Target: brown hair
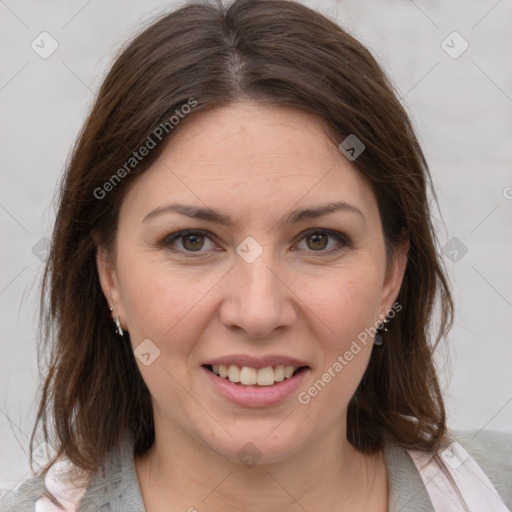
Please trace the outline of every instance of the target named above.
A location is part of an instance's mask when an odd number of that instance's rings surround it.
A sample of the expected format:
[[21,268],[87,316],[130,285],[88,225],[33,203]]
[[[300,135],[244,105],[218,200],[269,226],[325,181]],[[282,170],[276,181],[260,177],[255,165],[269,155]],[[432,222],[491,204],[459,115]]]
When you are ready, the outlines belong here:
[[[406,236],[411,240],[407,266],[398,301],[403,309],[389,325],[383,346],[374,348],[366,373],[348,407],[348,440],[361,452],[369,453],[381,449],[389,436],[402,447],[432,451],[438,447],[446,431],[445,412],[433,360],[433,350],[452,324],[453,306],[429,211],[428,192],[433,193],[428,168],[409,119],[386,76],[368,50],[336,24],[300,3],[283,0],[238,0],[226,7],[200,3],[190,4],[156,20],[122,50],[103,83],[93,107],[75,145],[63,179],[51,248],[44,275],[41,298],[42,354],[48,354],[48,368],[31,441],[31,453],[39,423],[48,442],[75,465],[89,472],[98,468],[126,430],[131,434],[136,455],[145,453],[154,442],[154,425],[150,395],[138,369],[128,336],[124,345],[114,332],[112,318],[100,286],[95,257],[98,244],[113,250],[119,209],[127,188],[154,163],[178,126],[169,130],[149,153],[125,173],[118,172],[158,127],[193,99],[196,107],[179,124],[203,111],[242,100],[260,101],[270,105],[295,107],[323,119],[336,146],[353,133],[367,148],[353,163],[372,188],[377,199],[388,251]],[[441,306],[437,331],[431,327],[436,298]],[[116,173],[119,178],[106,194],[98,192]]]

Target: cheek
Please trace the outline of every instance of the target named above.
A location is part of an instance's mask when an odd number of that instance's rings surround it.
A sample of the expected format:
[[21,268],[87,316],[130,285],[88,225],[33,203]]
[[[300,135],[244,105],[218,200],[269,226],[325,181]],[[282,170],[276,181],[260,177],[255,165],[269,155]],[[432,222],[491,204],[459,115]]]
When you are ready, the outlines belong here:
[[373,349],[373,331],[379,303],[378,291],[374,280],[351,278],[341,282],[336,286],[330,286],[327,293],[310,291],[312,310],[320,320],[322,334],[317,333],[322,353],[319,364],[311,381],[299,391],[298,400],[314,417],[323,416],[325,426],[337,421],[340,415],[344,413],[363,376]]
[[307,302],[308,307],[326,327],[328,334],[329,346],[334,349],[340,349],[366,329],[374,325],[377,319],[380,303],[380,290],[378,277],[369,270],[365,272],[359,272],[355,269],[345,269],[337,275],[333,275],[332,279],[321,284],[311,284],[305,288],[304,296],[308,297]]
[[322,354],[318,361],[319,365],[315,372],[315,380],[302,390],[305,394],[299,397],[299,402],[305,404],[312,401],[329,416],[335,417],[339,412],[339,407],[333,407],[333,404],[346,405],[356,389],[366,369],[373,347],[373,337],[380,304],[380,282],[378,272],[372,273],[368,265],[364,272],[355,267],[343,269],[328,282],[308,286],[306,295],[311,312],[317,319],[318,330],[316,335]]
[[[204,276],[200,278],[193,272],[183,268],[175,269],[155,258],[146,258],[140,257],[125,258],[117,264],[123,285],[122,292],[128,330],[139,370],[155,401],[154,405],[161,408],[159,404],[172,403],[174,407],[182,408],[186,407],[190,398],[179,383],[187,381],[189,369],[187,359],[197,340],[205,329],[208,321],[208,293],[219,280],[218,276]],[[138,352],[137,348],[144,339],[152,343],[145,342],[147,349]],[[144,352],[151,354],[147,365],[141,356]]]
[[160,259],[152,258],[127,258],[120,261],[118,266],[121,277],[123,301],[125,307],[126,321],[134,347],[144,339],[149,338],[158,346],[178,352],[186,347],[195,334],[200,331],[207,316],[205,311],[208,301],[208,293],[216,284],[218,277],[205,275],[200,277],[192,269],[182,268],[172,268]]

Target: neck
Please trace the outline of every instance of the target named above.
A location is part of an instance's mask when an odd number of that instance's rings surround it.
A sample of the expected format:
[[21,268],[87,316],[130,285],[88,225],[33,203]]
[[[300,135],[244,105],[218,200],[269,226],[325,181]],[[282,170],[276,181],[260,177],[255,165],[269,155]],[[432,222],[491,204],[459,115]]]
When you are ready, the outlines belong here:
[[330,429],[298,453],[277,462],[248,465],[227,460],[181,430],[167,426],[163,432],[156,429],[155,444],[144,456],[135,459],[135,466],[147,512],[183,510],[190,511],[206,509],[212,512],[231,510],[243,510],[247,512],[275,512],[285,510],[306,510],[310,512],[324,510],[328,507],[332,510],[366,510],[371,503],[374,511],[387,511],[387,485],[385,465],[382,454],[366,455],[360,453],[347,441],[344,429]]

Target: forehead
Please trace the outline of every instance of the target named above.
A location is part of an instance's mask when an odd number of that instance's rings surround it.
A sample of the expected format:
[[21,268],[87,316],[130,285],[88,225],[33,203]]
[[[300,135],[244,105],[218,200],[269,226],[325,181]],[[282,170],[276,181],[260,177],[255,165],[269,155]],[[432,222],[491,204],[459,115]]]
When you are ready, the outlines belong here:
[[130,204],[130,210],[148,211],[176,200],[231,213],[240,220],[257,214],[260,219],[265,214],[274,219],[288,209],[311,206],[320,203],[345,201],[360,209],[368,211],[376,208],[375,200],[369,186],[360,175],[356,168],[342,155],[334,141],[329,138],[326,127],[320,118],[295,109],[269,106],[253,103],[238,103],[195,114],[180,126],[157,161],[137,181],[127,194],[124,202]]
[[[234,168],[238,168],[240,177],[255,176],[268,176],[280,170],[280,175],[293,168],[297,172],[304,171],[309,174],[308,163],[327,163],[326,155],[331,152],[338,160],[340,156],[334,144],[328,137],[326,127],[320,118],[295,109],[284,107],[274,107],[262,104],[241,102],[200,113],[185,124],[170,143],[163,157],[168,156],[176,159],[187,160],[196,167],[214,169],[219,173],[224,169],[229,175]],[[304,160],[304,165],[297,165],[299,160]]]

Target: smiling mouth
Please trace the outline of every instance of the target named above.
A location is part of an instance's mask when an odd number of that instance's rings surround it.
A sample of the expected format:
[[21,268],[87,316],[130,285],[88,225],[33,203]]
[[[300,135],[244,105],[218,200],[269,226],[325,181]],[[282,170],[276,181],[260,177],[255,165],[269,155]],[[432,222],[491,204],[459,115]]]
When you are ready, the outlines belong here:
[[244,386],[259,387],[270,386],[288,379],[309,368],[305,366],[298,367],[292,366],[277,365],[258,369],[250,367],[232,364],[230,365],[203,365],[203,367],[219,377],[239,386]]

